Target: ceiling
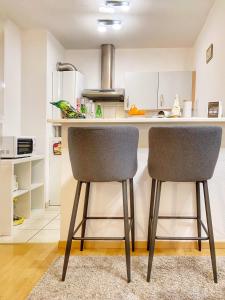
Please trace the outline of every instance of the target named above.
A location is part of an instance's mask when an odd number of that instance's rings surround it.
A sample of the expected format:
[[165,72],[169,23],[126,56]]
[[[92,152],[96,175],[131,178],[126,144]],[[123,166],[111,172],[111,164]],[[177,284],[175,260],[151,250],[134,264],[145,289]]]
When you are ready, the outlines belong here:
[[[98,48],[101,43],[112,43],[118,48],[178,47],[191,47],[200,31],[215,0],[130,0],[132,6],[128,12],[114,14],[101,14],[98,9],[103,0],[0,0],[0,11],[3,17],[9,17],[20,26],[25,29],[28,28],[38,28],[47,29],[52,32],[67,49],[79,49]],[[123,22],[123,28],[119,31],[101,33],[97,31],[97,18],[120,18]]]

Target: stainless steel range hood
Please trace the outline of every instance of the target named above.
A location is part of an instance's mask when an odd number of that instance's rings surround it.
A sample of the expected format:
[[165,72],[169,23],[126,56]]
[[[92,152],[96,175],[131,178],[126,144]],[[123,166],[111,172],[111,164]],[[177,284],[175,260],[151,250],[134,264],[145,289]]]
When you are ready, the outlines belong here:
[[115,47],[111,44],[105,44],[101,45],[101,89],[88,89],[83,91],[82,96],[90,99],[94,101],[123,102],[124,100],[124,89],[115,89],[113,88],[114,84],[114,75],[115,53]]

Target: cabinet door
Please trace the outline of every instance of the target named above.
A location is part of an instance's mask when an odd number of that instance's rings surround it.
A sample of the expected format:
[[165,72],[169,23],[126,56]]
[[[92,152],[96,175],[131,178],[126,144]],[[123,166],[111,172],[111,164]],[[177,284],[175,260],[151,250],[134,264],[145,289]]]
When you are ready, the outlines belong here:
[[159,81],[158,102],[158,108],[160,109],[171,108],[173,105],[176,94],[178,94],[182,103],[183,100],[192,100],[192,72],[190,71],[175,71],[173,72],[159,72]]
[[158,80],[158,72],[131,72],[125,74],[125,89],[127,102],[124,109],[128,109],[134,104],[140,109],[156,109],[157,107],[157,102]]

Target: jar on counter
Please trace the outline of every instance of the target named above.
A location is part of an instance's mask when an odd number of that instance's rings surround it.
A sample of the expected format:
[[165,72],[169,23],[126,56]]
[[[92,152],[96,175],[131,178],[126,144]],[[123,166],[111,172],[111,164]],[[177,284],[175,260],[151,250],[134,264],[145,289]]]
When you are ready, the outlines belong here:
[[192,101],[190,100],[184,100],[183,103],[183,117],[187,118],[191,118],[192,116]]

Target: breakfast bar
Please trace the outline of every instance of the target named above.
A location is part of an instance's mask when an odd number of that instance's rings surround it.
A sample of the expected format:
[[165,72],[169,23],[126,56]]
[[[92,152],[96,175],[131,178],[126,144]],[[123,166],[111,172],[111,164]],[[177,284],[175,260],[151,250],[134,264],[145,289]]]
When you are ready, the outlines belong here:
[[[134,126],[139,129],[138,162],[138,166],[137,173],[134,178],[135,215],[136,219],[136,241],[147,241],[147,228],[151,186],[151,180],[147,170],[148,148],[148,132],[151,127],[172,126],[218,126],[222,127],[222,142],[219,157],[213,178],[209,182],[209,187],[211,199],[211,206],[215,240],[217,242],[225,241],[225,135],[225,118],[172,118],[128,117],[117,119],[64,119],[48,120],[54,126],[61,126],[62,130],[62,161],[61,185],[60,242],[66,241],[72,208],[76,183],[73,178],[68,151],[68,140],[67,136],[69,127],[79,127],[114,126],[123,125]],[[160,215],[184,215],[191,216],[196,215],[195,184],[191,183],[178,183],[166,182],[162,190],[162,196],[160,206]],[[96,216],[122,216],[122,194],[121,185],[116,182],[113,183],[93,183],[91,186],[89,207],[88,214]],[[193,220],[159,220],[158,229],[159,234],[164,236],[169,235],[173,232],[175,236],[185,235],[190,236],[196,235],[196,225]],[[92,220],[87,223],[87,236],[119,236],[123,231],[123,222],[116,220]],[[81,201],[78,211],[77,223],[82,219],[81,213],[83,208],[84,190],[81,191]],[[204,210],[202,214],[204,219],[205,215]]]

